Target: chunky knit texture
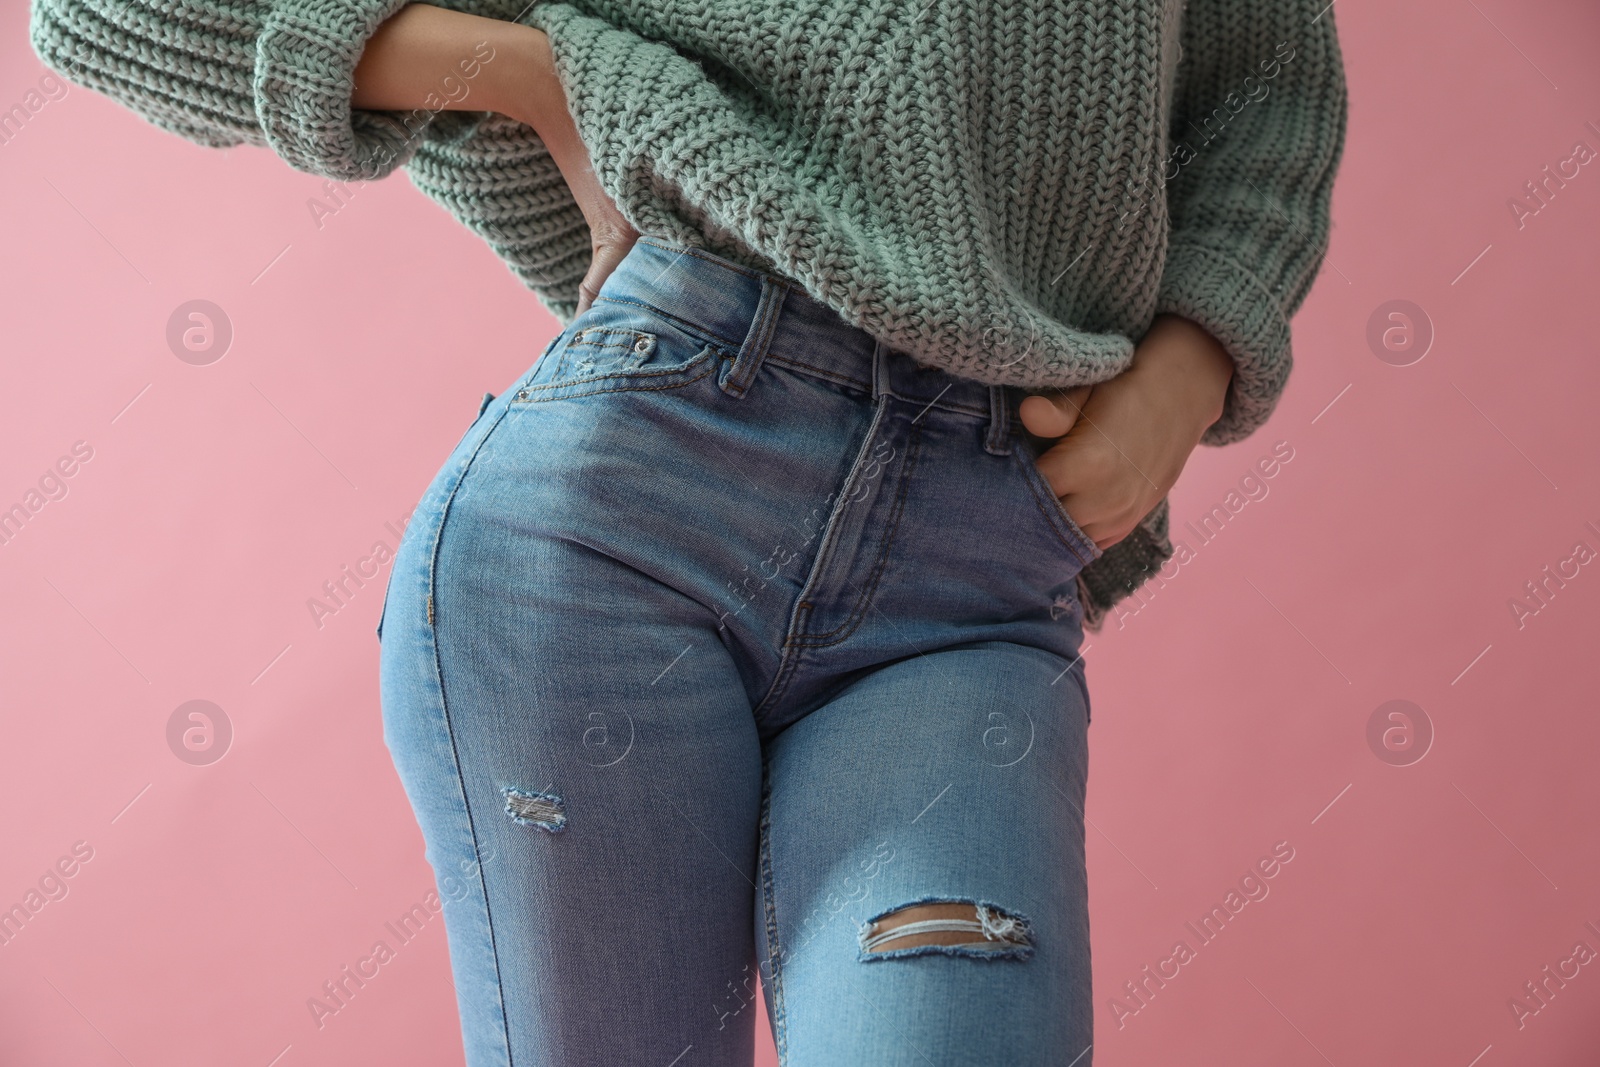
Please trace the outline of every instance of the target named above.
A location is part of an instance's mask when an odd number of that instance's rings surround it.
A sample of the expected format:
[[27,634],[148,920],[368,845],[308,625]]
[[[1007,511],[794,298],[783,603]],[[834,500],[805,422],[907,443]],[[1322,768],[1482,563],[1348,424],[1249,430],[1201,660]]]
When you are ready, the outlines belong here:
[[[636,228],[790,277],[853,324],[920,361],[984,382],[1040,389],[1098,382],[1122,372],[1156,313],[1175,312],[1200,323],[1228,349],[1237,367],[1222,416],[1202,442],[1221,446],[1249,435],[1270,415],[1292,366],[1289,319],[1303,301],[1324,258],[1332,183],[1345,139],[1347,96],[1332,7],[1323,0],[918,0],[534,0],[436,0],[437,5],[536,26],[548,33],[575,120],[603,185]],[[564,325],[572,319],[590,255],[587,225],[551,158],[530,127],[487,112],[376,112],[350,108],[354,68],[370,34],[406,0],[33,0],[30,36],[38,56],[75,82],[110,95],[161,127],[205,146],[267,145],[295,168],[343,181],[379,179],[404,166],[415,185],[485,240]],[[1172,555],[1165,498],[1130,535],[1084,571],[1079,585],[1090,630]]]

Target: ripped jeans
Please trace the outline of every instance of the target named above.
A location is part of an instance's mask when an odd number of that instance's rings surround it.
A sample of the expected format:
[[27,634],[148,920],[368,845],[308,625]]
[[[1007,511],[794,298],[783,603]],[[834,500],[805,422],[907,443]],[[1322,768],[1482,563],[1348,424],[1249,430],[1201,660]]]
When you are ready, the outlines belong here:
[[1077,573],[1101,554],[1052,495],[1016,415],[1023,393],[925,368],[860,331],[786,280],[646,235],[607,280],[599,297],[497,398],[491,394],[410,517],[394,562],[379,627],[384,735],[418,820],[438,880],[469,1067],[745,1067],[752,1062],[758,981],[785,1067],[937,1067],[990,1064],[1090,1067],[1092,1019],[1084,832],[1088,713]]

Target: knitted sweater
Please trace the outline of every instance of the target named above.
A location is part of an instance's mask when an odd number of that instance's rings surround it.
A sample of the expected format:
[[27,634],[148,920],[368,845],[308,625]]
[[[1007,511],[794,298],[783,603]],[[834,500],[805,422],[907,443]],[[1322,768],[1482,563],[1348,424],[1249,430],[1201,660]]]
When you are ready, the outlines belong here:
[[[1100,382],[1123,371],[1156,313],[1173,312],[1198,322],[1223,344],[1236,363],[1223,414],[1201,441],[1215,446],[1243,439],[1269,416],[1291,370],[1290,322],[1322,263],[1333,178],[1344,144],[1347,96],[1332,7],[1323,0],[1105,0],[432,0],[436,5],[534,25],[548,34],[573,116],[601,183],[634,227],[791,278],[855,325],[917,360],[982,382],[1041,388]],[[352,110],[353,70],[371,33],[407,0],[33,0],[29,38],[39,57],[73,81],[111,96],[158,126],[205,146],[267,145],[294,168],[345,182],[378,179],[403,166],[414,184],[487,242],[564,326],[573,316],[591,253],[586,222],[534,130],[493,112]],[[1172,557],[1167,499],[1078,577],[1086,627],[1098,631],[1108,611]]]

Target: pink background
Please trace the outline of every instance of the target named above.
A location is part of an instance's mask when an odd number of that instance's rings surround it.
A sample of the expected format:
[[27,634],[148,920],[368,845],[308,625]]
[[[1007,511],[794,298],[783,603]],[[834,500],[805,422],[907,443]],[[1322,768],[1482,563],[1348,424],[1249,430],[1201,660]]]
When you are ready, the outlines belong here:
[[[1580,141],[1600,152],[1600,12],[1587,0],[1473,0],[1338,8],[1353,102],[1328,264],[1294,325],[1298,366],[1274,420],[1248,442],[1196,454],[1173,496],[1174,533],[1195,555],[1087,651],[1094,709],[1089,841],[1099,1064],[1482,1066],[1592,1064],[1600,1054],[1600,962],[1587,965],[1520,1027],[1507,1002],[1583,943],[1600,952],[1598,842],[1600,564],[1588,563],[1520,627],[1508,603],[1581,542],[1600,552],[1600,363],[1596,349],[1600,160],[1587,165],[1519,228],[1507,202]],[[0,506],[9,507],[80,440],[93,454],[0,554],[4,743],[0,750],[0,909],[18,902],[80,840],[93,854],[0,953],[0,1062],[156,1065],[460,1064],[460,1044],[442,921],[433,922],[320,1030],[305,1003],[433,887],[420,836],[380,735],[374,629],[388,568],[317,628],[305,604],[406,514],[478,406],[532,361],[557,327],[487,248],[399,177],[365,187],[318,231],[305,205],[322,184],[260,149],[206,150],[154,129],[111,101],[76,88],[39,110],[0,151],[0,337]],[[236,329],[227,356],[205,367],[176,360],[163,335],[172,309],[195,297],[221,304]],[[182,763],[167,746],[168,716],[193,698],[220,705],[235,731],[225,758],[206,767]],[[1406,367],[1379,360],[1365,338],[1373,312],[1397,298],[1419,304],[1436,333],[1426,357]],[[1396,767],[1368,747],[1368,718],[1395,698],[1420,705],[1437,734],[1423,760]],[[45,72],[27,46],[25,5],[7,4],[0,29],[0,109],[22,101]],[[1205,946],[1187,930],[1280,841],[1295,857]],[[1204,546],[1187,530],[1282,440],[1294,457]],[[1122,988],[1184,939],[1196,955],[1140,1007]]]

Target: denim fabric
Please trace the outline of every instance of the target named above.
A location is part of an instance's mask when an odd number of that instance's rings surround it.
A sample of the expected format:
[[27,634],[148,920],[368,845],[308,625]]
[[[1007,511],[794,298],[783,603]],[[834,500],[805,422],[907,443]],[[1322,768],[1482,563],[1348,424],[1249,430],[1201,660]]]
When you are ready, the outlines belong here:
[[[1101,554],[1051,494],[1015,414],[1023,393],[924,368],[851,326],[785,279],[646,235],[530,370],[486,402],[412,514],[394,562],[379,628],[384,735],[418,819],[441,891],[468,1065],[743,1067],[752,1061],[758,975],[785,1067],[1091,1064],[1091,990],[1083,822],[1089,713],[1075,575]],[[880,918],[927,900],[984,905],[969,944],[867,950]]]

